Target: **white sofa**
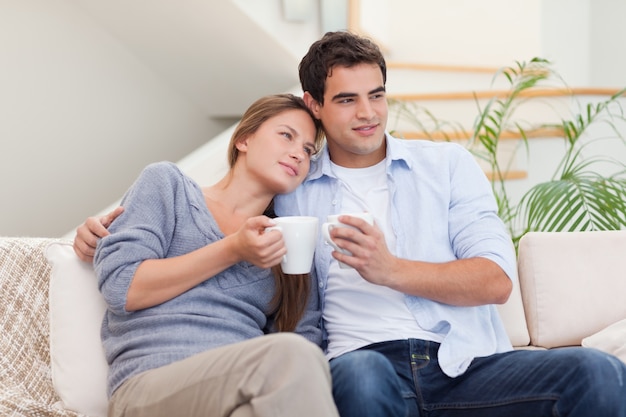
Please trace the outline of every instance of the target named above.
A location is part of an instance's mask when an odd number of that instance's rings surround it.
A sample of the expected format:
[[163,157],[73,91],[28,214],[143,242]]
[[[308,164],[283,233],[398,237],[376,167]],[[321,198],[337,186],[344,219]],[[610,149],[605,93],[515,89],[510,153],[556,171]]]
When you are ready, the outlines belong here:
[[[78,260],[73,253],[70,241],[61,239],[0,237],[0,414],[4,416],[106,416],[106,365],[99,339],[99,327],[104,305],[97,291],[92,268]],[[557,348],[561,346],[582,345],[607,350],[626,360],[626,259],[626,231],[608,232],[560,233],[530,233],[521,240],[519,251],[520,286],[516,287],[509,301],[499,309],[515,348]]]
[[[576,345],[594,346],[620,354],[621,360],[626,360],[626,230],[618,231],[557,233],[535,232],[526,234],[520,241],[518,252],[519,287],[515,287],[507,303],[498,307],[514,347],[552,348]],[[620,350],[616,352],[614,348],[607,345],[617,335]]]

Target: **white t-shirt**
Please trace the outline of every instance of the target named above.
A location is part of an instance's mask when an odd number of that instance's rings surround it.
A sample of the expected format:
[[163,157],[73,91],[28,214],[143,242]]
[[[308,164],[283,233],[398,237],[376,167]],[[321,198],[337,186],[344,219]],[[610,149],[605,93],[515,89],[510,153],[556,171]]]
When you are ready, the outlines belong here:
[[[328,334],[327,358],[332,358],[342,354],[376,342],[412,338],[441,341],[441,336],[421,329],[406,305],[404,294],[384,286],[372,284],[365,280],[353,269],[341,269],[333,257],[329,271],[323,314],[324,323]],[[370,212],[373,216],[376,224],[384,234],[389,251],[394,254],[396,240],[390,222],[390,199],[385,167],[385,159],[375,166],[358,169],[348,169],[332,164],[333,171],[341,180],[344,191],[339,213],[362,212]]]

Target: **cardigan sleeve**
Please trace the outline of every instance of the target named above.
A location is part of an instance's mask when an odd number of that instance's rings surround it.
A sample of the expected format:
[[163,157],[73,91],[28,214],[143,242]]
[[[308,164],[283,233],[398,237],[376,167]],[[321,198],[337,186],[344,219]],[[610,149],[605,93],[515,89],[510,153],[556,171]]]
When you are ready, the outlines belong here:
[[170,163],[160,162],[146,167],[122,199],[124,211],[112,224],[109,229],[111,234],[101,239],[97,246],[94,263],[100,289],[110,310],[118,314],[128,313],[125,308],[128,289],[137,268],[143,260],[166,258],[176,224],[176,207],[175,202],[179,193],[183,193],[182,174]]

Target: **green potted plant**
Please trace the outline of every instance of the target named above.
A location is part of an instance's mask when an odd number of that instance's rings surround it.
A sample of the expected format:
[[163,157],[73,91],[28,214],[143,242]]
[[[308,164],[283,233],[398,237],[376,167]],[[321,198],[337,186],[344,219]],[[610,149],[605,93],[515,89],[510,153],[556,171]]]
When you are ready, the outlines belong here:
[[[458,123],[440,120],[428,110],[401,100],[390,100],[392,112],[399,119],[406,120],[426,138],[463,141],[474,155],[488,166],[489,176],[498,205],[499,215],[507,225],[515,244],[528,231],[574,231],[615,230],[626,228],[626,164],[607,155],[594,155],[590,151],[599,140],[616,140],[626,147],[626,142],[618,125],[626,121],[619,99],[626,93],[626,89],[620,90],[604,101],[586,104],[579,113],[567,118],[560,118],[558,122],[528,123],[515,117],[520,107],[542,98],[540,87],[549,85],[548,91],[555,92],[554,81],[561,83],[560,94],[565,91],[575,99],[575,93],[571,92],[558,74],[553,70],[549,61],[538,57],[526,62],[516,62],[514,66],[500,69],[494,77],[505,77],[508,87],[506,94],[495,95],[483,105],[476,99],[478,112],[471,130],[467,131]],[[531,186],[518,201],[513,201],[507,188],[507,182],[511,172],[512,158],[502,158],[499,152],[505,137],[517,136],[519,141],[518,151],[523,149],[531,159],[529,139],[536,132],[558,134],[564,141],[564,151],[550,180]],[[591,125],[606,124],[614,134],[609,138],[590,138],[586,136]],[[598,166],[613,168],[609,174],[601,174]]]

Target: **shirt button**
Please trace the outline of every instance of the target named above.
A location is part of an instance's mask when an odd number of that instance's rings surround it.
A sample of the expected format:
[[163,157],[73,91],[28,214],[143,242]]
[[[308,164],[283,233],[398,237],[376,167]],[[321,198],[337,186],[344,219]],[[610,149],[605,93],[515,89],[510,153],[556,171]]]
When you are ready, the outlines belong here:
[[330,203],[334,206],[337,205],[337,200],[332,200],[332,203]]
[[323,288],[323,283],[322,282],[318,282],[320,283],[318,284],[320,288]]

